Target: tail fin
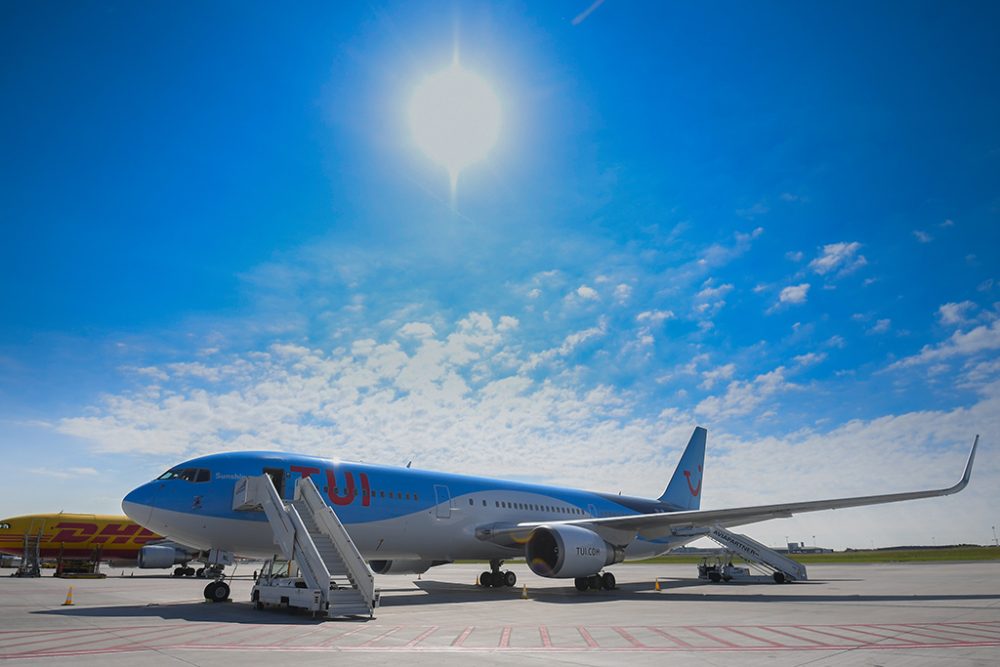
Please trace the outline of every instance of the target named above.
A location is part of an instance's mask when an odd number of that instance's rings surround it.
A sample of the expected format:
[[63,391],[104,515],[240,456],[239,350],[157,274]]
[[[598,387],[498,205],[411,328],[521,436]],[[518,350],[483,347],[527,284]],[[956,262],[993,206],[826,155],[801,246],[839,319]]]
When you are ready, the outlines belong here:
[[704,460],[707,432],[705,428],[699,426],[695,428],[690,440],[681,457],[673,475],[666,489],[659,499],[660,501],[674,506],[681,510],[696,510],[700,508]]

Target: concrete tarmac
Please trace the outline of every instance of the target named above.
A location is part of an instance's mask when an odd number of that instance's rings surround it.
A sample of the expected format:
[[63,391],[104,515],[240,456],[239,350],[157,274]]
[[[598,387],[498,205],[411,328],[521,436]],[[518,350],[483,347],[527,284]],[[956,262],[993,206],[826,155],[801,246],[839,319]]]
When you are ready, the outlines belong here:
[[[249,602],[249,579],[234,581],[231,603],[208,603],[201,598],[205,580],[179,579],[149,570],[113,570],[105,580],[22,579],[0,576],[0,660],[6,664],[142,665],[351,664],[382,664],[392,659],[408,665],[525,664],[557,663],[587,665],[662,664],[667,660],[713,665],[863,665],[991,666],[1000,664],[1000,562],[809,566],[810,581],[790,584],[712,584],[695,580],[695,565],[622,564],[611,568],[618,580],[619,590],[578,593],[570,581],[542,579],[531,574],[522,562],[509,565],[519,575],[516,589],[481,589],[474,585],[482,566],[458,564],[435,568],[423,576],[379,576],[383,600],[374,620],[318,620],[280,610],[254,610]],[[236,576],[252,574],[253,566],[240,565]],[[63,605],[71,585],[73,605]]]

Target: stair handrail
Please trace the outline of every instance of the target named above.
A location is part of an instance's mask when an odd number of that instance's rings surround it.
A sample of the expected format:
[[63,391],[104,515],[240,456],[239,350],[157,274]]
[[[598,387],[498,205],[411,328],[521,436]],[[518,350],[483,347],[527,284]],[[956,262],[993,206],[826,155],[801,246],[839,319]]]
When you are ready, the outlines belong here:
[[364,599],[370,610],[374,610],[378,596],[375,587],[374,574],[333,509],[324,502],[312,480],[307,476],[296,481],[295,490],[295,499],[304,501],[309,508],[320,530],[332,540],[357,589]]
[[245,478],[247,498],[259,504],[265,514],[272,529],[275,544],[280,548],[284,557],[288,560],[293,560],[295,556],[295,527],[284,508],[284,504],[277,492],[270,477],[266,475],[259,475]]
[[293,505],[285,505],[285,511],[296,530],[296,559],[305,580],[310,589],[319,590],[324,603],[329,601],[329,595],[331,576],[301,517]]

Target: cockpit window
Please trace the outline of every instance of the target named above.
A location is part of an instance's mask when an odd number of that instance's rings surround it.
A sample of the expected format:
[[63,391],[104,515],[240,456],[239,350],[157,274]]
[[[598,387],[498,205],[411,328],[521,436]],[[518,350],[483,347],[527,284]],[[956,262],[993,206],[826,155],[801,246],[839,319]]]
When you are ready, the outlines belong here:
[[211,474],[208,469],[190,468],[174,468],[164,473],[156,479],[161,480],[180,479],[191,482],[210,482]]
[[0,524],[0,530],[3,530],[10,529],[11,525],[9,523],[3,522],[1,523]]

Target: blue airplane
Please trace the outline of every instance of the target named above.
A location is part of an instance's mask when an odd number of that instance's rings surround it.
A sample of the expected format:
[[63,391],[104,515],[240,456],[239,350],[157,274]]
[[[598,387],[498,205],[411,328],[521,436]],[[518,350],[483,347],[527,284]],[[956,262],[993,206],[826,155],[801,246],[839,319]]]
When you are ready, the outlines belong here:
[[707,431],[697,426],[663,494],[655,499],[610,494],[507,480],[344,461],[276,452],[237,452],[213,454],[186,461],[129,493],[122,502],[123,511],[137,523],[159,534],[199,549],[240,556],[270,558],[275,552],[273,534],[263,513],[233,510],[234,487],[240,479],[268,474],[280,496],[290,500],[295,480],[309,476],[376,574],[421,573],[434,566],[461,559],[488,560],[492,568],[479,579],[482,586],[514,586],[515,573],[499,571],[504,561],[524,557],[533,573],[543,577],[575,579],[577,589],[616,587],[613,575],[602,568],[621,561],[655,557],[699,538],[709,526],[730,527],[813,511],[880,504],[958,493],[968,484],[979,439],[976,435],[962,478],[955,486],[932,490],[711,510],[700,510]]

